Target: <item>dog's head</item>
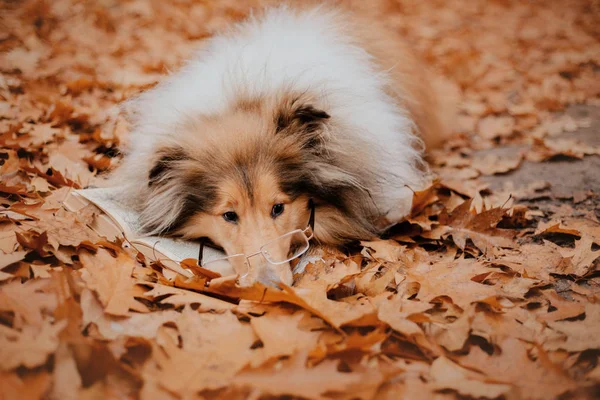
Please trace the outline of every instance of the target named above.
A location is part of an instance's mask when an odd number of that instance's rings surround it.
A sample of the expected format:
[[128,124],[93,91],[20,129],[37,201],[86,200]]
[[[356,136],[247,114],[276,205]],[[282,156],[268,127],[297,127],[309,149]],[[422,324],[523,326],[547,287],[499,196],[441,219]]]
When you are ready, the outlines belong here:
[[[306,228],[309,220],[309,200],[314,199],[324,210],[333,209],[343,213],[348,208],[349,190],[356,190],[355,178],[333,162],[335,156],[328,147],[328,132],[329,114],[298,98],[278,102],[273,108],[261,101],[241,103],[233,112],[215,117],[197,119],[184,124],[171,137],[170,141],[161,144],[147,174],[149,192],[142,213],[142,221],[148,232],[178,235],[187,238],[206,237],[223,248],[228,255],[240,254],[253,255],[267,243],[272,243],[268,250],[273,259],[283,260],[293,252],[295,243],[287,238],[276,240],[290,231]],[[273,264],[260,254],[249,258],[251,275],[256,279],[266,283],[281,282],[291,285],[292,275],[289,263]]]

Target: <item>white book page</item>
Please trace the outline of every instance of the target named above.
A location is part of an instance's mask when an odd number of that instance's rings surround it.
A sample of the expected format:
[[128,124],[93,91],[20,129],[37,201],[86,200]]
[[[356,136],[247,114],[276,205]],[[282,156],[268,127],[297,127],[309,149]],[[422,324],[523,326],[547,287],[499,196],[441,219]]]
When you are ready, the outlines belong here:
[[[154,261],[163,256],[173,261],[178,262],[189,258],[197,260],[199,255],[200,243],[195,241],[188,241],[177,239],[154,236],[135,239],[132,243],[134,246],[141,245],[147,248],[156,250],[156,252],[148,251],[143,252],[146,257]],[[203,260],[208,261],[220,259],[226,257],[226,254],[220,250],[208,246],[204,246],[203,255]],[[212,266],[210,269],[221,274],[222,276],[226,276],[235,274],[233,267],[227,262]],[[172,267],[170,263],[168,266]]]
[[123,230],[126,236],[130,239],[136,236],[141,229],[139,222],[139,214],[127,207],[119,200],[123,198],[122,194],[125,189],[122,187],[113,187],[109,188],[95,188],[79,190],[75,191],[76,194],[81,196],[92,202],[99,208],[113,219]]

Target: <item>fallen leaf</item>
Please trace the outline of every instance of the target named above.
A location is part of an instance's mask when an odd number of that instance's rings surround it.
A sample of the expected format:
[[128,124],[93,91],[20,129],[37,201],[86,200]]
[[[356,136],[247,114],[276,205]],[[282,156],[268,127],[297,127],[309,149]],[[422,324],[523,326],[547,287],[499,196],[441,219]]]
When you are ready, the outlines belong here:
[[49,355],[54,353],[59,345],[59,333],[66,327],[66,321],[60,321],[53,324],[46,320],[38,327],[31,325],[24,326],[22,331],[17,331],[0,325],[0,356],[3,360],[0,365],[0,369],[7,371],[22,366],[29,368],[33,368],[45,363]]
[[295,396],[314,399],[324,399],[323,394],[327,392],[344,392],[349,386],[360,382],[363,376],[350,372],[342,373],[337,370],[337,362],[333,360],[327,360],[311,368],[306,367],[307,353],[298,353],[288,360],[283,362],[279,368],[266,368],[245,371],[237,375],[234,381],[236,385],[240,385],[257,390],[261,393],[276,396]]
[[95,256],[85,252],[80,253],[81,261],[85,268],[82,272],[81,276],[89,288],[97,293],[106,313],[117,316],[129,316],[130,309],[142,312],[149,311],[144,305],[135,299],[136,295],[140,297],[144,294],[144,289],[136,285],[137,282],[132,277],[133,270],[135,267],[135,262],[129,257],[121,253],[115,258],[107,251],[103,249],[99,249]]

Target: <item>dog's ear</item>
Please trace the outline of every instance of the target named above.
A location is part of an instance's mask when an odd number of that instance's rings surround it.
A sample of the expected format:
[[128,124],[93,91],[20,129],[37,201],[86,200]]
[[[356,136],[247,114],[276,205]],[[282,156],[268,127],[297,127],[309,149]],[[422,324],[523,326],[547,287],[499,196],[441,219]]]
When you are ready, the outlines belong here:
[[322,129],[330,116],[327,112],[316,108],[310,104],[297,104],[297,101],[281,107],[278,112],[275,119],[276,125],[276,133],[285,132],[291,134],[298,135],[304,140],[304,147],[316,147],[322,140]]
[[189,157],[183,148],[178,146],[173,146],[169,147],[163,147],[158,150],[157,157],[150,170],[148,176],[148,187],[160,182],[164,182],[172,178],[175,171],[181,162],[189,159]]

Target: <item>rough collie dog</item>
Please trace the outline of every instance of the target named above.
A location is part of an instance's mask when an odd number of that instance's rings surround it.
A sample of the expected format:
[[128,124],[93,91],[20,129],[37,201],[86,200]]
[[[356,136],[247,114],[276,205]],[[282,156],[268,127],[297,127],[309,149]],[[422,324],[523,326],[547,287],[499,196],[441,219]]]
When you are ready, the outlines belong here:
[[[427,177],[422,155],[423,143],[433,143],[439,128],[435,101],[423,70],[396,32],[385,30],[378,21],[367,21],[337,7],[324,5],[308,7],[282,6],[268,9],[210,40],[182,69],[129,103],[134,112],[134,128],[119,179],[131,186],[131,201],[141,212],[141,222],[148,233],[209,239],[230,254],[255,254],[263,245],[290,231],[307,227],[310,201],[315,203],[315,241],[335,245],[354,240],[374,238],[409,212],[413,190],[421,188]],[[263,256],[248,258],[253,280],[292,283],[290,263],[272,264]],[[283,259],[290,251],[291,241],[280,240],[271,251]]]

